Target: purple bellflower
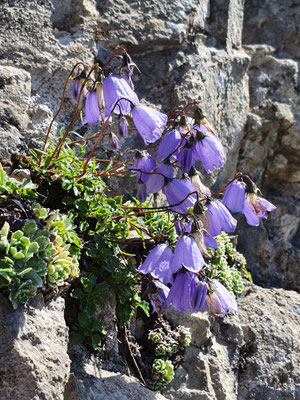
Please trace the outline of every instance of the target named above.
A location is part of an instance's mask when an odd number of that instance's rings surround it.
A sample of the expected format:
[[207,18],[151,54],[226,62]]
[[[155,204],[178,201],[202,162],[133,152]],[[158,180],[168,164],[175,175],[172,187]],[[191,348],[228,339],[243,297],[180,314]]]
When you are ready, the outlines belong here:
[[191,193],[190,189],[182,182],[174,179],[167,182],[163,188],[163,192],[167,198],[169,205],[174,205],[174,207],[171,207],[171,210],[182,214],[187,214],[187,207],[193,207],[196,200],[196,194],[188,195]]
[[204,227],[211,236],[215,236],[220,235],[221,231],[230,232],[234,232],[237,222],[232,216],[225,206],[218,200],[215,200],[210,202],[206,205],[207,209],[204,215],[202,215],[199,217],[203,223]]
[[247,224],[254,226],[258,226],[261,218],[267,218],[267,211],[271,211],[277,208],[274,205],[265,199],[259,197],[254,193],[246,193],[246,197],[245,199],[243,212],[247,220]]
[[79,79],[75,79],[74,81],[72,90],[74,99],[77,100],[78,100],[79,95],[81,88],[80,80]]
[[[151,156],[147,151],[138,152],[135,155],[134,160],[133,171],[136,172],[138,181],[140,181],[144,183],[146,183],[150,176],[150,172],[156,167],[156,164],[154,160]],[[145,172],[144,174],[140,171],[141,171]],[[136,170],[141,170],[139,171],[135,171]]]
[[226,314],[227,310],[231,310],[236,311],[237,309],[237,305],[236,301],[227,289],[217,280],[209,280],[209,289],[206,297],[206,301],[208,305],[211,314],[215,317],[222,317]]
[[143,139],[146,145],[156,142],[161,136],[163,130],[167,122],[167,115],[159,112],[147,106],[139,104],[139,105],[132,108],[132,115],[133,121],[137,130]]
[[138,201],[142,203],[146,201],[147,197],[147,189],[146,184],[140,181],[137,185],[137,197]]
[[177,148],[180,144],[182,139],[181,135],[179,131],[175,129],[176,130],[171,130],[167,131],[161,141],[155,156],[163,160],[172,154]]
[[110,133],[109,137],[110,145],[112,149],[117,150],[119,147],[119,141],[117,137],[114,133]]
[[193,147],[193,157],[196,162],[198,160],[202,162],[203,166],[207,173],[211,173],[213,171],[214,167],[221,168],[224,164],[226,157],[226,151],[218,137],[211,133],[205,128],[205,133],[203,133],[203,127],[201,131],[197,131],[196,137],[196,141]]
[[118,117],[118,123],[117,128],[119,136],[123,138],[128,136],[128,124],[126,118],[123,114],[120,113]]
[[136,68],[140,73],[140,71],[136,64],[132,61],[131,57],[127,54],[124,54],[122,58],[122,65],[121,70],[124,77],[130,87],[134,90],[134,86],[131,77],[132,77],[134,68]]
[[173,275],[175,273],[183,267],[192,272],[199,272],[205,264],[203,257],[195,240],[192,235],[183,235],[178,241],[175,248],[173,261],[171,266]]
[[165,284],[173,282],[173,276],[171,270],[171,266],[173,259],[173,254],[171,249],[165,244],[161,244],[152,249],[143,263],[138,269],[138,271],[144,274],[151,274],[151,276],[160,280]]
[[131,113],[132,104],[134,105],[139,104],[139,100],[136,94],[124,79],[118,75],[111,75],[104,80],[103,86],[103,90],[105,106],[105,117],[108,117],[112,111],[117,101],[122,98],[114,109],[114,112],[118,114],[122,112],[122,115],[127,115]]
[[208,305],[206,301],[207,289],[208,291],[206,283],[198,281],[195,285],[193,292],[192,299],[192,309],[195,311],[199,311],[207,307]]
[[156,193],[160,191],[163,187],[165,183],[165,178],[171,179],[173,178],[174,170],[171,164],[167,163],[160,163],[155,170],[149,177],[146,183],[147,184],[147,188],[149,193]]
[[97,124],[100,121],[101,115],[98,102],[98,98],[97,93],[96,91],[92,91],[87,94],[85,106],[85,115],[82,122],[84,124],[88,123],[89,125],[93,126]]
[[[86,72],[83,70],[78,77],[75,78],[74,81],[72,90],[74,99],[77,101],[81,90],[81,88],[85,80],[86,76]],[[82,97],[85,96],[86,96],[87,92],[85,86],[82,92]]]
[[186,311],[192,307],[192,299],[193,291],[195,284],[194,280],[196,275],[189,272],[180,272],[176,277],[174,282],[171,288],[168,296],[163,307],[167,308],[171,303],[178,311]]
[[180,148],[176,154],[177,159],[179,162],[183,173],[189,173],[189,172],[194,165],[195,162],[193,158],[192,144],[188,141],[184,146]]
[[152,289],[151,291],[148,295],[150,301],[153,308],[153,312],[158,312],[156,313],[161,314],[164,310],[164,304],[167,298],[170,291],[170,289],[165,285],[159,281],[155,280],[151,283],[155,286],[155,290]]
[[237,180],[232,181],[227,187],[223,197],[222,202],[230,211],[235,212],[243,212],[245,199],[245,193],[246,187],[245,183]]

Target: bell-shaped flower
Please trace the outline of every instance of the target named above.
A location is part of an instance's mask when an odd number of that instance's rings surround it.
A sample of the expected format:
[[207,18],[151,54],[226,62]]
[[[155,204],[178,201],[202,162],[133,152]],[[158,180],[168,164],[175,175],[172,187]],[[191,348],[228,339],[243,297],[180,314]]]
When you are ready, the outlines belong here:
[[118,121],[117,128],[119,136],[123,138],[128,136],[128,124],[126,118],[123,114],[120,113],[118,117]]
[[180,148],[176,154],[177,159],[180,164],[181,169],[183,173],[189,173],[189,172],[194,165],[195,162],[193,158],[192,144],[188,142],[184,145],[184,146]]
[[161,136],[163,130],[167,122],[167,115],[159,112],[147,106],[141,104],[132,108],[132,115],[133,121],[137,130],[143,139],[146,145],[156,142]]
[[171,288],[168,296],[163,307],[167,308],[171,303],[178,311],[186,311],[192,307],[192,299],[193,291],[195,284],[194,280],[196,275],[189,272],[180,272],[176,277],[174,282]]
[[[139,104],[139,100],[136,94],[128,84],[125,79],[118,75],[111,75],[104,80],[103,87],[103,91],[105,106],[105,117],[108,117],[112,111],[117,114],[121,113],[124,115],[130,114],[133,105]],[[117,103],[116,107],[113,106]],[[123,99],[119,101],[119,99]]]
[[168,202],[171,207],[171,210],[178,213],[185,214],[187,213],[187,207],[193,207],[196,200],[196,195],[191,193],[190,189],[182,182],[174,179],[168,181],[163,188],[163,192],[166,196]]
[[237,309],[237,305],[236,301],[227,289],[217,280],[213,280],[209,281],[209,289],[206,297],[206,301],[208,305],[211,314],[215,317],[222,317],[226,314],[227,310],[231,310],[236,311]]
[[181,142],[182,138],[180,132],[176,129],[172,130],[167,131],[161,141],[155,156],[163,160],[169,156],[177,149]]
[[119,141],[117,137],[114,133],[110,133],[109,137],[110,145],[113,150],[117,150],[119,147]]
[[127,54],[124,54],[122,58],[122,62],[121,71],[123,75],[129,86],[133,89],[134,89],[134,86],[131,77],[132,77],[134,68],[136,68],[140,73],[140,71],[136,64],[132,61],[131,57]]
[[163,163],[159,163],[157,167],[152,173],[149,177],[146,183],[147,184],[147,188],[149,193],[158,193],[163,187],[165,183],[165,178],[171,179],[173,178],[174,170],[171,164],[167,162]]
[[232,216],[225,206],[218,200],[215,200],[210,202],[206,205],[207,209],[204,214],[199,217],[203,223],[204,227],[211,236],[218,236],[222,231],[229,232],[234,232],[237,222]]
[[170,289],[165,285],[159,281],[155,280],[151,283],[151,288],[149,291],[149,286],[147,291],[149,299],[153,308],[153,312],[157,312],[158,314],[162,314],[165,308],[165,306],[164,305],[170,291]]
[[147,197],[147,189],[146,184],[140,181],[137,185],[137,197],[138,201],[142,203],[146,201]]
[[[86,77],[86,72],[83,70],[80,74],[80,75],[75,78],[74,81],[72,90],[73,96],[75,100],[79,100],[78,99],[81,89]],[[86,88],[84,88],[82,92],[82,97],[85,96],[86,96],[87,92]]]
[[207,307],[208,305],[206,301],[206,297],[208,288],[206,283],[198,281],[195,286],[193,292],[192,301],[192,309],[195,311],[199,311]]
[[192,235],[183,235],[178,241],[175,248],[173,261],[171,266],[173,275],[175,273],[183,267],[188,270],[192,272],[199,272],[205,264],[203,257],[197,244],[195,240]]
[[213,171],[214,167],[221,168],[224,164],[226,157],[226,151],[218,137],[213,134],[209,132],[201,133],[203,132],[198,131],[196,136],[196,140],[193,147],[193,157],[195,161],[202,161],[203,166],[207,173],[211,173]]
[[255,226],[259,225],[260,218],[267,218],[267,211],[271,211],[276,209],[276,206],[275,206],[267,200],[257,196],[255,193],[246,193],[246,197],[245,199],[243,212],[246,218],[249,225]]
[[144,274],[151,274],[151,276],[160,280],[165,284],[173,282],[173,277],[171,269],[171,265],[173,260],[173,254],[171,249],[165,244],[161,244],[152,249],[143,263],[138,269],[138,271]]
[[85,106],[85,115],[82,122],[84,124],[88,123],[89,125],[93,126],[97,124],[100,121],[101,117],[100,108],[99,108],[97,92],[96,91],[92,91],[87,94]]
[[245,199],[245,193],[246,187],[245,183],[237,180],[232,181],[227,187],[223,197],[222,202],[230,211],[235,212],[243,212]]
[[81,87],[79,79],[75,79],[73,85],[72,91],[74,99],[77,100],[78,100],[79,95],[81,88]]
[[[150,172],[156,167],[156,164],[154,160],[151,156],[147,151],[137,151],[134,158],[132,159],[134,160],[133,171],[136,172],[138,181],[140,181],[144,183],[146,183],[150,176]],[[144,172],[146,173],[141,173]]]

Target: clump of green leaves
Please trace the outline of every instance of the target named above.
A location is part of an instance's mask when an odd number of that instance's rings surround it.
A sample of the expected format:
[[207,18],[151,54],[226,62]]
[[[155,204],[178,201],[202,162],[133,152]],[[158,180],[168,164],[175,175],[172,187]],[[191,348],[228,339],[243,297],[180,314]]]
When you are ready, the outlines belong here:
[[35,191],[37,185],[32,182],[29,178],[26,178],[21,182],[18,181],[9,177],[4,170],[0,163],[0,194],[2,202],[6,199],[13,198],[18,199],[22,198],[35,199],[38,197]]
[[174,379],[174,367],[171,361],[170,360],[166,360],[159,358],[161,359],[157,359],[153,362],[152,369],[152,374],[154,382],[153,383],[153,390],[160,390],[162,389]]
[[[64,235],[68,228],[64,223],[64,216],[60,215],[57,211],[50,216],[47,211],[34,202],[33,208],[37,213],[44,214],[45,225],[43,229],[38,228],[38,220],[33,220],[26,223],[22,229],[12,232],[8,223],[5,222],[0,232],[0,287],[4,292],[8,292],[8,296],[14,308],[27,302],[30,298],[35,296],[38,288],[47,287],[51,287],[55,288],[63,285],[68,279],[79,275],[78,251],[72,251],[70,241]],[[59,230],[57,225],[59,221]]]
[[[19,219],[20,228],[16,230],[11,227],[9,223],[5,221],[0,232],[0,290],[8,296],[14,308],[25,303],[37,293],[38,288],[58,288],[71,278],[79,275],[79,261],[81,242],[76,233],[72,215],[62,215],[58,210],[52,211],[31,200],[38,197],[34,189],[38,187],[27,178],[20,182],[8,177],[0,165],[0,204],[15,204],[24,211],[24,217]],[[23,201],[27,210],[22,206]],[[14,220],[14,215],[9,219]]]
[[226,286],[228,290],[236,294],[240,294],[243,289],[243,276],[252,282],[251,274],[245,269],[246,261],[243,255],[236,250],[231,240],[230,236],[223,231],[216,239],[218,243],[218,250],[208,249],[208,251],[212,257],[208,264],[208,267],[204,268],[205,275],[209,278],[218,279],[222,284]]
[[166,321],[159,319],[153,329],[148,332],[148,339],[154,352],[155,357],[161,357],[159,358],[155,358],[152,365],[151,377],[153,390],[158,390],[162,389],[174,379],[174,366],[177,362],[177,356],[183,353],[185,347],[189,346],[191,341],[191,336],[190,329],[182,326],[179,326],[172,330],[170,326]]

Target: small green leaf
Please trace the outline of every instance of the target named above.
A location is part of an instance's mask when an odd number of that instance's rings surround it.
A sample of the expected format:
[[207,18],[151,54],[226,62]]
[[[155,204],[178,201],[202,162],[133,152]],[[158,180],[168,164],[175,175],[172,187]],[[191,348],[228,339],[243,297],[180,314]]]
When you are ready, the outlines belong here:
[[87,328],[91,323],[91,318],[88,314],[83,312],[79,312],[78,315],[78,321],[81,328]]
[[83,291],[79,288],[75,288],[71,293],[71,297],[78,299],[81,299],[85,297],[86,296]]
[[94,350],[98,349],[101,345],[101,338],[99,334],[98,334],[95,333],[90,336],[91,344]]
[[24,225],[23,230],[24,234],[30,236],[31,236],[35,233],[37,229],[36,225],[34,221],[31,221]]
[[73,335],[72,340],[72,344],[77,345],[77,344],[81,344],[84,340],[85,339],[85,335],[84,335],[83,331],[78,331],[80,332],[77,332]]

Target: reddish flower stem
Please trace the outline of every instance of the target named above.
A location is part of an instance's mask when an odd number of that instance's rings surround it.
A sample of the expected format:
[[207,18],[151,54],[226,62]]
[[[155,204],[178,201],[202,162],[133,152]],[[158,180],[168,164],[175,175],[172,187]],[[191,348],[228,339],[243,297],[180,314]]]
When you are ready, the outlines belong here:
[[[79,62],[75,64],[73,68],[65,82],[62,94],[60,105],[57,111],[52,119],[47,132],[42,149],[42,152],[44,152],[50,133],[54,122],[59,114],[62,108],[66,90],[68,82],[70,81],[71,76],[72,76],[74,71],[78,65],[85,65],[81,62]],[[38,165],[40,168],[42,158],[42,154],[41,153]]]

